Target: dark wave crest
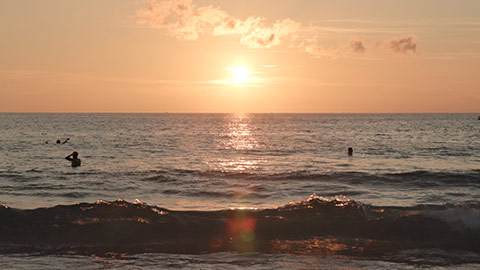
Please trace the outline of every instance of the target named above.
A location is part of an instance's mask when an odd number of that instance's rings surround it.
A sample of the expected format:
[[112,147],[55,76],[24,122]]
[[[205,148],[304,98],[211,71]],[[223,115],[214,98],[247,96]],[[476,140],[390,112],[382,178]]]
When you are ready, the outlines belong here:
[[[425,182],[436,183],[436,185],[453,184],[451,185],[464,184],[478,184],[480,177],[480,170],[476,170],[457,172],[444,172],[422,171],[416,171],[399,173],[373,174],[361,172],[344,172],[320,173],[308,171],[295,171],[269,174],[267,173],[245,172],[236,172],[212,170],[208,171],[198,171],[193,170],[189,171],[182,171],[182,174],[198,176],[206,178],[224,178],[235,179],[258,180],[269,180],[273,181],[280,180],[312,180],[325,181],[360,182],[367,183],[371,182],[376,183],[416,183]],[[162,171],[161,174],[169,173],[168,171]]]
[[309,199],[273,209],[233,209],[218,211],[174,211],[137,202],[131,203],[121,200],[110,202],[104,201],[30,210],[13,209],[6,206],[0,206],[0,253],[40,252],[45,253],[104,254],[114,252],[131,254],[149,252],[193,254],[227,251],[300,254],[358,256],[373,257],[398,256],[408,250],[440,250],[444,252],[461,252],[480,253],[480,204],[440,205],[421,205],[413,207],[375,207],[361,204],[344,197],[339,197],[330,200],[312,195]]

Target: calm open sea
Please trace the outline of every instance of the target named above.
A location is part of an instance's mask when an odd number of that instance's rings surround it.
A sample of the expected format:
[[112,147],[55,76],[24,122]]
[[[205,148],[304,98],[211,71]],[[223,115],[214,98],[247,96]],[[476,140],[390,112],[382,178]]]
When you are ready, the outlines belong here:
[[[271,269],[275,268],[312,269],[411,269],[419,267],[478,269],[480,265],[480,122],[477,114],[0,114],[0,251],[0,268],[49,269],[104,269],[115,268],[132,269],[185,268],[204,269]],[[77,150],[83,165],[74,169],[64,157]],[[353,156],[347,154],[347,147],[353,147]]]

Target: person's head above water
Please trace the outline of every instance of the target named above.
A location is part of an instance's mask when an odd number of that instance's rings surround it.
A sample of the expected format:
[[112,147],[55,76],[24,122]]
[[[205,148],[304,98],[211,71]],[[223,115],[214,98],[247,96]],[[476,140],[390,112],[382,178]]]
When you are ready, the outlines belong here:
[[59,144],[62,142],[59,140],[57,140],[56,143]]
[[78,151],[77,153],[76,151],[72,153],[73,158],[77,158],[78,156]]

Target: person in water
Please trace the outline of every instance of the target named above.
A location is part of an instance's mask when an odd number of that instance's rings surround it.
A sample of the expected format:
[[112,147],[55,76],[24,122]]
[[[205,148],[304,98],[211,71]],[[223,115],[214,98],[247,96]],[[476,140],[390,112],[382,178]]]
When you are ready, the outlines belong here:
[[59,140],[56,141],[57,144],[64,144],[69,141],[69,138],[67,138],[63,143]]
[[351,156],[353,155],[353,149],[354,148],[350,147],[348,149],[348,155]]
[[77,167],[81,165],[81,161],[78,157],[78,152],[74,152],[71,154],[64,158],[66,159],[70,161],[71,161],[71,166],[73,167]]

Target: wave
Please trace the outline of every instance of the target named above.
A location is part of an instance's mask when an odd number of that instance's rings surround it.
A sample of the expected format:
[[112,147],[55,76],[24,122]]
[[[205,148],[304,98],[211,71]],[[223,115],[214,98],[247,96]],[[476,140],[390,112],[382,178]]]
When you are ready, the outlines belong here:
[[[458,171],[449,171],[445,172],[439,171],[418,171],[395,173],[380,173],[378,174],[354,171],[336,172],[320,172],[305,170],[281,172],[277,173],[255,172],[240,172],[216,170],[200,170],[170,169],[168,170],[130,171],[126,171],[110,173],[98,171],[92,171],[69,173],[64,174],[95,176],[110,179],[116,179],[124,177],[135,178],[143,181],[160,183],[181,181],[198,178],[203,179],[236,179],[256,181],[317,181],[343,183],[355,185],[362,184],[407,185],[418,187],[457,186],[479,186],[480,170]],[[29,182],[35,180],[42,179],[42,176],[28,175],[18,172],[14,172],[0,171],[0,177],[8,180],[12,180],[16,182]]]
[[332,172],[320,173],[308,171],[307,170],[276,173],[239,172],[221,171],[217,170],[199,171],[192,170],[188,171],[184,170],[179,176],[177,171],[173,172],[162,171],[159,174],[152,172],[155,176],[151,177],[166,178],[170,180],[176,177],[191,176],[212,179],[218,178],[223,179],[236,179],[251,180],[274,181],[282,181],[286,180],[293,181],[315,181],[336,182],[352,184],[388,184],[392,185],[397,184],[404,184],[422,187],[445,185],[465,186],[478,185],[480,177],[480,170],[476,170],[456,172],[442,172],[418,171],[397,173],[375,174],[360,172]]
[[217,211],[175,211],[142,203],[138,201],[132,203],[122,200],[66,205],[28,210],[15,209],[0,205],[0,253],[23,253],[38,252],[42,253],[95,254],[100,255],[112,252],[132,254],[150,252],[196,254],[227,251],[281,254],[337,255],[382,258],[410,250],[440,250],[444,252],[459,252],[480,253],[480,204],[472,203],[437,205],[420,205],[412,207],[381,207],[362,204],[344,197],[329,199],[312,195],[309,199],[270,209],[229,209]]

